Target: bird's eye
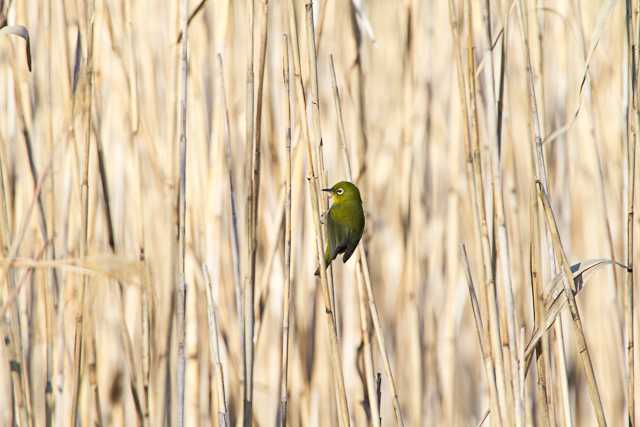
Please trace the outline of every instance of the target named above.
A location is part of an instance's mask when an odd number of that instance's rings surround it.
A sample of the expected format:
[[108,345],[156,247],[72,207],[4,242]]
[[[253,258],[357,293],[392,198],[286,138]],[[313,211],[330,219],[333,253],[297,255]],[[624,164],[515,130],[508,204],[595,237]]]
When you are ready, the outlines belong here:
[[344,192],[345,191],[341,188],[340,188],[336,190],[336,194],[338,195],[342,195]]

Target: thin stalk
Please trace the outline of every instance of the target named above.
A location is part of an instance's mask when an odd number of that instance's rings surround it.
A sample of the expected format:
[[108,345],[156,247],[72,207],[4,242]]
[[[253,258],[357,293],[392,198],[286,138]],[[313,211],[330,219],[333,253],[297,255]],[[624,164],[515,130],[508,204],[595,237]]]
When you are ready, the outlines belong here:
[[[461,112],[464,118],[464,139],[466,159],[466,175],[468,188],[474,189],[476,185],[475,180],[474,165],[471,142],[472,138],[472,120],[470,120],[470,112],[467,86],[471,84],[466,82],[463,61],[463,51],[460,34],[462,23],[458,17],[458,13],[455,7],[454,0],[449,0],[449,12],[450,26],[452,31],[455,53],[458,89],[460,101]],[[496,363],[491,351],[487,351],[484,355],[487,359],[483,361],[492,367],[488,381],[491,405],[498,415],[492,418],[494,425],[502,426],[503,424],[500,408],[497,380],[493,367]],[[474,226],[478,241],[482,241],[481,223],[479,192],[471,191],[472,204],[474,212]],[[488,325],[485,325],[483,330],[484,342],[490,343],[490,335]],[[489,311],[487,298],[482,298],[482,312],[488,315]],[[469,73],[471,78],[475,78],[473,73]],[[495,382],[496,388],[492,386]]]
[[526,20],[526,6],[522,5],[522,0],[518,0],[519,15],[521,32],[525,49],[525,57],[527,74],[529,82],[529,90],[530,106],[533,118],[533,128],[535,140],[534,143],[534,156],[535,160],[533,163],[536,178],[541,181],[543,188],[547,189],[547,178],[546,167],[544,159],[543,143],[542,136],[542,129],[538,110],[537,97],[535,89],[535,79],[533,72],[529,42],[528,31]]
[[510,359],[512,380],[511,387],[514,402],[512,402],[513,408],[508,411],[514,417],[515,425],[521,427],[524,420],[524,402],[519,399],[518,395],[521,387],[519,382],[516,337],[516,318],[511,271],[511,261],[509,239],[507,228],[502,175],[502,145],[503,141],[502,128],[504,93],[504,81],[506,72],[507,56],[507,47],[509,32],[509,19],[505,19],[503,36],[501,45],[499,85],[497,99],[495,93],[495,73],[493,63],[491,16],[490,0],[486,0],[486,5],[485,9],[487,25],[486,26],[490,75],[491,82],[490,99],[495,104],[495,143],[491,144],[492,162],[493,193],[495,206],[495,223],[497,227],[497,255],[502,274],[506,313],[506,319],[509,345],[507,353]]
[[[368,401],[371,413],[371,420],[374,426],[379,427],[381,422],[379,405],[375,396],[375,391],[373,361],[373,355],[370,340],[371,335],[369,319],[367,312],[366,295],[363,283],[364,279],[362,273],[361,268],[356,268],[357,280],[358,302],[360,317],[360,323],[363,346],[366,378],[366,387],[369,398]],[[333,55],[330,55],[330,66],[334,104],[338,121],[338,132],[341,145],[344,164],[349,181],[353,180],[351,167],[347,145],[347,139],[342,111],[342,107],[339,89],[338,88]]]
[[[527,123],[532,137],[531,154],[530,158],[537,182],[540,182],[546,192],[548,179],[543,146],[543,131],[538,106],[534,72],[532,64],[530,44],[529,42],[527,6],[523,4],[522,0],[517,1],[520,32],[524,48],[526,72],[528,77],[529,115]],[[550,347],[548,336],[538,348],[540,352],[538,358],[538,390],[540,395],[545,398],[543,420],[554,425],[555,419],[554,401],[550,394],[551,388],[548,388],[550,375]],[[542,295],[542,256],[545,252],[549,262],[551,274],[556,271],[556,260],[553,254],[552,244],[544,244],[551,240],[548,227],[540,229],[538,213],[540,206],[537,201],[532,209],[536,209],[536,217],[531,219],[535,222],[535,232],[541,234],[534,237],[537,263],[535,267],[539,282],[537,288],[534,278],[534,295]],[[543,299],[539,299],[533,310],[541,316],[536,316],[540,323],[544,323],[544,316]],[[543,35],[539,31],[540,41]]]
[[489,232],[489,228],[487,212],[487,207],[485,203],[484,178],[480,142],[476,96],[477,92],[476,85],[476,70],[474,54],[475,47],[472,35],[472,15],[471,4],[466,9],[467,21],[469,28],[467,42],[467,63],[469,102],[469,119],[470,117],[472,159],[474,179],[474,190],[477,194],[475,201],[478,205],[474,212],[479,216],[480,234],[485,298],[487,306],[487,324],[496,378],[500,415],[503,425],[512,425],[511,415],[508,407],[507,384],[500,337],[499,308],[496,289],[496,277],[493,256],[493,247]]
[[405,425],[399,399],[397,386],[392,371],[389,357],[386,350],[386,346],[377,307],[375,300],[370,277],[368,264],[365,251],[361,244],[358,248],[358,256],[360,260],[360,265],[362,269],[366,287],[368,303],[380,352],[383,358],[385,372],[391,387],[392,399],[397,425],[401,426]]
[[[638,100],[637,74],[638,64],[636,38],[634,37],[632,0],[627,0],[625,17],[627,42],[627,75],[626,118],[627,122],[626,133],[626,167],[627,179],[624,184],[626,188],[626,239],[625,254],[627,269],[625,276],[625,332],[627,353],[626,358],[627,367],[626,371],[627,425],[631,427],[635,426],[635,373],[634,350],[634,282],[633,269],[634,247],[634,207],[635,197],[637,140],[640,123],[640,110],[638,106]],[[637,30],[640,37],[640,25]]]
[[[151,289],[149,277],[148,268],[145,263],[145,255],[144,244],[141,243],[138,260],[144,265],[144,280],[142,292],[141,313],[141,329],[142,351],[141,357],[142,361],[143,406],[144,410],[142,427],[150,427],[150,403],[149,384],[151,365],[151,330],[152,319],[150,299]],[[140,242],[144,242],[143,238]]]
[[[94,399],[94,408],[95,414],[94,425],[97,427],[104,425],[102,418],[102,411],[100,403],[100,398],[99,389],[97,383],[97,362],[96,351],[95,328],[95,323],[92,314],[91,317],[91,329],[87,344],[88,348],[88,359],[87,363],[89,382]],[[95,292],[92,288],[91,293]]]
[[209,331],[209,343],[211,355],[215,364],[215,378],[218,401],[218,421],[219,427],[229,427],[230,423],[227,406],[227,402],[224,384],[223,366],[221,361],[219,337],[217,314],[217,305],[213,296],[213,285],[208,271],[205,264],[203,267],[203,272],[206,282],[207,307],[207,311]]
[[564,275],[563,282],[565,295],[568,300],[570,312],[572,317],[576,339],[577,350],[585,367],[588,388],[598,424],[601,427],[606,425],[603,406],[601,400],[589,351],[587,346],[582,323],[571,284],[573,281],[573,274],[565,253],[562,244],[554,215],[551,208],[549,198],[540,181],[537,182],[538,191],[538,195],[543,205],[547,221],[547,225],[550,229],[556,254],[559,259]]
[[[319,184],[317,170],[314,161],[312,141],[319,144],[321,137],[320,130],[316,48],[313,21],[313,10],[311,4],[306,4],[309,67],[311,75],[311,129],[307,129],[304,133],[308,159],[310,195],[316,240],[316,257],[317,265],[322,265],[323,261],[324,241],[320,224]],[[350,419],[345,388],[343,371],[335,317],[332,308],[332,295],[325,269],[320,268],[320,280],[324,297],[325,311],[329,335],[329,344],[333,374],[336,382],[336,396],[339,416],[342,427],[350,427]],[[291,16],[294,12],[293,0],[289,1],[290,24],[293,19],[292,38],[294,50],[294,72],[296,76],[297,102],[300,109],[300,118],[304,128],[308,126],[306,118],[304,96],[300,70],[300,62],[297,30],[295,26],[295,19]]]
[[178,239],[178,250],[176,263],[177,265],[177,275],[175,283],[176,289],[176,334],[178,349],[176,364],[177,384],[177,410],[176,417],[178,427],[184,427],[185,381],[185,371],[186,309],[187,287],[185,269],[186,245],[186,185],[187,139],[188,51],[188,0],[182,0],[180,13],[183,36],[181,40],[179,94],[179,169],[178,198],[178,215],[177,219]]
[[[258,83],[256,103],[255,134],[253,157],[253,176],[252,180],[253,190],[253,199],[254,205],[252,209],[253,216],[252,221],[252,236],[256,240],[253,245],[251,255],[252,281],[255,282],[255,267],[257,250],[257,227],[259,207],[260,183],[261,157],[262,114],[263,110],[263,98],[265,75],[268,31],[268,0],[262,0],[262,24],[260,36],[260,46],[258,70]],[[251,287],[255,287],[253,282]]]
[[254,0],[248,0],[249,16],[249,44],[246,75],[245,149],[251,147],[247,181],[248,186],[245,223],[247,232],[247,261],[249,265],[249,269],[243,283],[242,335],[243,373],[244,380],[243,397],[243,407],[242,426],[247,427],[252,427],[253,364],[253,358],[254,296],[256,239],[254,225],[254,214],[253,210],[256,205],[254,201],[255,196],[254,173],[257,167],[255,163],[260,144],[255,143],[254,134],[255,130],[254,115],[254,55],[255,7]]
[[[479,345],[483,356],[485,374],[489,385],[493,390],[490,394],[497,396],[497,387],[493,370],[490,353],[490,348],[487,342],[485,331],[481,316],[480,308],[472,277],[471,270],[465,245],[461,244],[461,253],[465,269],[468,289],[472,307]],[[499,421],[499,411],[497,399],[491,399],[491,412],[498,415],[491,418],[494,425],[499,423],[493,422],[493,418]]]
[[285,134],[285,223],[284,246],[284,278],[282,331],[281,332],[281,364],[279,388],[280,392],[280,399],[276,426],[283,427],[287,425],[288,387],[289,347],[289,332],[291,308],[291,302],[293,294],[293,289],[291,281],[291,198],[291,162],[292,96],[290,85],[289,46],[288,37],[284,33],[283,38],[283,81],[284,85],[283,102],[286,129]]
[[[532,295],[534,328],[544,328],[545,315],[544,292],[542,283],[541,260],[541,239],[542,235],[539,230],[540,225],[539,214],[539,206],[537,197],[532,197],[530,204],[531,234],[530,261],[530,279]],[[548,336],[545,335],[541,343],[537,345],[535,351],[537,380],[536,385],[537,398],[542,409],[542,427],[551,427],[552,412],[548,401],[547,384],[547,379],[549,347]]]
[[[95,20],[95,2],[91,3],[91,21],[86,23],[89,28],[86,70],[85,107],[86,121],[84,150],[83,154],[80,190],[81,200],[81,224],[80,257],[86,257],[88,252],[89,188],[89,168],[92,126],[93,69],[94,26]],[[88,282],[88,276],[83,274],[79,295],[79,306],[77,310],[75,321],[74,354],[74,380],[72,394],[72,407],[70,421],[70,427],[75,427],[77,422],[82,374],[82,362],[83,356],[85,295]]]
[[371,331],[367,303],[367,297],[364,285],[364,279],[361,268],[356,268],[356,277],[358,296],[358,303],[360,324],[360,328],[364,358],[366,380],[364,386],[367,391],[367,401],[370,411],[370,423],[375,427],[381,427],[381,420],[380,403],[377,397],[374,370],[373,353],[371,343]]
[[234,179],[234,175],[230,128],[230,122],[225,83],[223,62],[221,54],[217,54],[220,74],[222,107],[224,112],[224,148],[228,179],[228,184],[230,199],[230,210],[232,231],[231,235],[234,280],[234,285],[236,301],[236,307],[239,318],[242,318],[241,310],[242,302],[241,275],[241,260],[239,247],[237,201]]
[[[557,367],[559,372],[563,373],[567,372],[566,356],[565,353],[563,323],[559,315],[559,319],[554,324],[554,330],[557,338],[554,341],[556,349],[555,354]],[[569,390],[566,375],[563,375],[558,382],[558,387],[560,390],[560,401],[565,427],[573,427],[571,410],[569,398]]]
[[[22,347],[22,338],[20,318],[18,304],[11,304],[12,311],[8,331],[4,322],[0,326],[3,339],[7,350],[11,374],[11,380],[14,390],[15,407],[18,413],[18,419],[22,425],[28,426],[31,419],[29,388],[28,376],[25,367],[27,366],[25,354]],[[9,262],[0,269],[0,277],[6,277],[5,303],[3,305],[7,308],[6,302],[10,300],[14,294],[17,299],[19,292],[19,286],[16,287],[15,272],[10,270],[11,263],[17,256],[24,239],[39,197],[50,172],[54,156],[52,154],[46,167],[35,186],[33,197],[15,234],[11,233],[8,223],[4,223],[4,219],[8,218],[9,213],[7,209],[3,218],[3,226],[6,231],[7,243],[12,237],[11,247],[6,250],[6,256]],[[0,164],[4,163],[1,155],[0,157]],[[3,208],[7,208],[6,200]],[[3,193],[5,188],[3,183],[2,188]],[[6,248],[2,248],[4,253]]]
[[[352,67],[354,68],[352,75],[351,86],[354,96],[354,105],[356,121],[358,125],[355,130],[354,137],[354,142],[358,153],[357,157],[359,164],[356,178],[359,184],[360,188],[367,188],[366,175],[366,161],[368,146],[368,142],[366,134],[366,114],[365,81],[362,60],[362,55],[364,34],[361,27],[358,22],[358,15],[359,13],[356,1],[350,1],[351,33],[354,41],[355,49],[355,56]],[[405,54],[407,59],[412,52],[415,44],[409,41],[406,44]],[[412,6],[411,2],[405,2],[409,15],[412,13]],[[406,82],[410,84],[414,80],[411,79],[412,73],[406,73],[407,78]],[[413,37],[413,32],[411,28],[407,28],[407,38]],[[351,175],[349,179],[354,179]]]
[[[54,343],[53,338],[55,330],[54,325],[54,314],[58,309],[59,282],[56,269],[51,269],[48,278],[49,283],[43,295],[45,309],[46,359],[45,408],[45,427],[52,427],[56,403],[53,391],[53,359]],[[47,122],[47,133],[48,149],[51,156],[54,151],[53,128],[53,73],[53,53],[53,33],[52,29],[53,13],[53,3],[50,2],[46,9],[46,32],[50,36],[46,37],[47,49],[47,61],[48,69],[46,86],[47,94],[47,105],[49,112]],[[48,216],[48,228],[51,236],[55,236],[55,180],[52,174],[49,181]],[[50,260],[55,260],[55,242],[51,242],[51,247],[47,255]]]

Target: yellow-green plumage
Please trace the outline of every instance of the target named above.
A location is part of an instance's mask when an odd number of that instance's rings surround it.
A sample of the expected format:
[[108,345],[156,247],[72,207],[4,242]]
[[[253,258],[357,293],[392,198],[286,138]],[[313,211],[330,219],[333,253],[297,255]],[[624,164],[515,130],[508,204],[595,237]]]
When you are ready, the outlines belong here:
[[[345,262],[351,257],[357,246],[362,236],[365,224],[365,220],[360,193],[357,187],[351,183],[346,181],[342,181],[337,183],[329,189],[322,189],[331,193],[331,206],[325,217],[325,221],[327,240],[324,261],[325,269],[339,254],[343,254],[343,262]],[[315,270],[315,275],[319,275],[319,268]]]

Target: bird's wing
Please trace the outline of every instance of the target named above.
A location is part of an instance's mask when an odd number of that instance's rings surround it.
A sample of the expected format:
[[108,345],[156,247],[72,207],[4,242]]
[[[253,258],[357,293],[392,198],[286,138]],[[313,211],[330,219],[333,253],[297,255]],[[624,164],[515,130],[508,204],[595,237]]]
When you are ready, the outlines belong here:
[[357,247],[360,240],[362,236],[364,228],[364,213],[362,212],[361,214],[354,217],[354,227],[348,229],[348,233],[345,239],[346,243],[343,258],[343,263],[346,263],[352,255]]
[[348,232],[345,232],[345,226],[337,221],[336,220],[331,209],[327,217],[327,231],[329,252],[331,256],[331,260],[335,259],[335,257],[346,249],[348,242]]
[[345,249],[343,257],[343,263],[346,263],[353,254],[358,245],[359,242],[362,236],[362,231],[359,232],[354,230],[350,230],[350,236],[346,239],[347,243]]

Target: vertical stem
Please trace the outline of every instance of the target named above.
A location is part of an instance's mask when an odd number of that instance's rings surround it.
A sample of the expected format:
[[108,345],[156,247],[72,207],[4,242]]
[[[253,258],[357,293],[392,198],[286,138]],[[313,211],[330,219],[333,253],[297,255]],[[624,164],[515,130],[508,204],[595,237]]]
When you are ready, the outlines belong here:
[[181,42],[180,67],[179,119],[179,175],[178,198],[178,216],[177,220],[178,240],[176,294],[176,331],[178,343],[178,350],[176,372],[177,370],[177,427],[184,427],[185,361],[186,311],[187,286],[185,272],[186,238],[186,172],[187,150],[187,100],[188,66],[188,0],[181,0],[181,27],[183,36]]
[[[478,336],[478,340],[481,352],[483,356],[485,374],[490,388],[492,389],[491,395],[497,396],[497,388],[491,360],[489,343],[487,343],[487,337],[481,316],[480,308],[472,276],[469,262],[465,245],[461,245],[461,254],[464,264],[467,283],[476,329]],[[497,399],[491,399],[491,411],[497,415],[493,417],[492,425],[500,424],[498,403]]]
[[[373,361],[373,355],[370,343],[371,333],[370,328],[369,317],[367,313],[367,305],[366,292],[364,286],[364,278],[361,269],[357,267],[356,272],[357,278],[358,302],[360,313],[360,321],[365,363],[366,383],[367,392],[369,397],[368,401],[371,412],[371,420],[374,426],[380,426],[380,412],[378,403],[375,397],[375,391]],[[347,145],[347,141],[341,102],[340,93],[338,88],[333,55],[330,55],[330,66],[334,103],[336,114],[338,121],[338,132],[341,145],[345,169],[349,180],[353,180]]]
[[288,383],[289,330],[291,309],[290,304],[292,298],[291,271],[291,131],[292,127],[291,98],[289,71],[289,52],[288,37],[284,33],[283,38],[283,80],[284,84],[283,105],[286,129],[285,134],[285,224],[284,247],[284,272],[283,313],[281,337],[281,355],[280,398],[277,425],[283,427],[287,425]]
[[[463,51],[460,34],[463,23],[459,17],[453,0],[449,0],[449,11],[450,25],[452,30],[455,53],[458,89],[459,93],[461,112],[464,118],[464,138],[468,187],[472,190],[471,195],[474,212],[475,231],[479,242],[482,241],[482,226],[480,209],[481,201],[481,192],[473,191],[476,185],[475,163],[473,159],[473,150],[472,145],[475,135],[472,131],[473,122],[471,118],[468,96],[468,88],[472,83],[466,81],[464,72]],[[491,352],[489,327],[490,319],[487,319],[487,324],[483,326],[483,339],[488,348],[484,355],[484,363],[490,367],[485,368],[487,372],[491,406],[495,415],[492,419],[494,425],[502,426],[503,424],[500,407],[498,380],[494,367],[496,363],[495,359],[496,355]],[[487,298],[482,298],[481,302],[483,311],[487,317],[489,313]],[[470,78],[475,78],[474,72],[469,73]]]
[[495,141],[491,146],[493,193],[495,204],[495,220],[497,228],[497,254],[502,272],[503,288],[505,303],[508,339],[509,344],[507,354],[510,358],[512,383],[511,388],[513,400],[513,409],[509,408],[509,413],[513,415],[516,426],[522,426],[524,412],[523,403],[518,397],[519,383],[516,338],[516,317],[511,272],[511,261],[504,203],[502,172],[502,110],[504,91],[504,77],[506,73],[506,59],[509,30],[508,19],[505,19],[504,30],[501,46],[501,65],[500,70],[499,93],[497,99],[495,92],[495,76],[492,45],[491,9],[490,0],[485,1],[486,29],[490,76],[490,92],[491,108],[487,109],[491,112],[495,111]]
[[627,385],[626,391],[627,403],[627,425],[631,427],[635,426],[635,374],[634,351],[634,278],[633,274],[634,240],[634,212],[636,169],[636,153],[640,112],[638,104],[637,72],[638,68],[636,40],[634,36],[634,32],[632,15],[633,11],[632,0],[627,0],[625,19],[626,23],[628,80],[626,86],[627,93],[626,102],[627,109],[626,113],[627,127],[626,165],[627,179],[625,183],[626,191],[626,241],[625,254],[627,269],[625,276],[625,323],[627,375],[626,381]]
[[[312,140],[320,144],[321,139],[320,126],[316,51],[313,21],[313,11],[311,3],[306,5],[309,68],[311,75],[311,132],[306,132],[307,157],[310,176],[309,182],[311,189],[310,194],[316,238],[316,257],[318,265],[322,265],[324,245],[320,223],[320,212],[317,169],[314,162]],[[320,277],[324,298],[326,319],[329,330],[329,341],[333,372],[336,384],[336,396],[340,420],[342,427],[348,427],[350,422],[340,350],[338,340],[336,322],[331,303],[332,299],[331,292],[325,269],[320,268]],[[298,93],[303,95],[301,77],[299,73],[299,58],[294,63],[296,74],[298,78]],[[304,100],[299,95],[298,103],[304,112]],[[294,13],[292,4],[290,0],[290,13]],[[294,46],[297,44],[297,34],[294,39]],[[300,118],[306,122],[305,114]],[[294,59],[296,55],[294,47]]]
[[[252,410],[251,403],[253,386],[252,382],[253,362],[253,290],[250,277],[245,277],[243,283],[243,307],[242,312],[243,320],[242,337],[244,386],[243,391],[243,414],[242,418],[244,427],[252,427]],[[248,0],[249,16],[249,46],[246,73],[246,105],[245,118],[246,122],[245,133],[245,150],[251,148],[253,154],[254,128],[254,62],[253,58],[254,52],[254,0]],[[252,156],[249,165],[246,217],[245,222],[247,233],[248,249],[249,276],[253,270],[251,260],[253,251],[252,247],[254,240],[252,233],[254,198],[253,186],[250,173],[254,160]]]
[[[531,230],[530,263],[530,278],[532,290],[533,311],[534,325],[537,330],[543,330],[545,327],[545,318],[544,295],[541,274],[541,239],[542,235],[539,230],[540,225],[539,216],[539,209],[538,198],[531,198],[530,208]],[[552,413],[548,402],[547,383],[546,384],[548,365],[547,365],[549,341],[548,336],[545,334],[542,339],[542,344],[538,344],[535,350],[537,382],[537,395],[542,414],[541,418],[543,427],[549,427],[552,425],[551,420]],[[535,185],[533,189],[535,192]]]
[[234,178],[234,174],[230,130],[230,121],[227,101],[223,62],[221,54],[217,54],[220,72],[222,106],[224,113],[224,145],[225,157],[228,175],[228,184],[230,196],[230,208],[232,231],[231,235],[232,245],[232,253],[234,268],[234,279],[236,302],[236,307],[239,318],[242,318],[242,300],[241,277],[241,259],[239,245],[236,193]]
[[[46,372],[45,395],[45,426],[50,427],[53,423],[53,415],[55,411],[55,399],[52,386],[53,358],[54,313],[57,312],[59,290],[56,269],[51,269],[49,276],[49,285],[44,293],[46,348]],[[54,149],[53,132],[53,96],[52,81],[53,77],[52,44],[53,34],[52,27],[53,3],[49,2],[47,9],[47,59],[48,65],[47,76],[47,93],[49,114],[47,124],[47,135],[49,155],[53,156]],[[55,177],[51,173],[48,206],[48,228],[51,236],[55,236]],[[55,259],[55,241],[51,241],[48,256],[51,260]]]
[[218,397],[218,405],[219,427],[230,427],[230,422],[228,417],[227,402],[224,384],[224,379],[220,351],[217,312],[217,305],[213,296],[213,290],[210,276],[206,266],[203,266],[203,272],[206,283],[207,307],[209,334],[209,342],[211,354],[215,364],[216,386]]
[[503,425],[513,425],[508,406],[505,371],[500,338],[499,308],[497,299],[496,278],[493,255],[493,250],[496,242],[491,242],[484,187],[484,177],[480,144],[476,94],[476,68],[474,54],[475,49],[472,26],[471,2],[466,9],[468,27],[467,54],[469,105],[470,132],[473,164],[473,188],[476,193],[475,203],[478,205],[475,212],[479,217],[481,249],[483,264],[483,278],[487,311],[487,326],[489,333],[489,342],[492,354],[495,372],[498,395],[498,402]]
[[[81,223],[80,256],[86,258],[88,250],[88,222],[89,208],[88,185],[90,153],[90,145],[92,130],[92,105],[93,83],[93,57],[95,10],[95,2],[92,2],[90,11],[91,21],[87,20],[86,25],[88,29],[87,74],[85,100],[85,112],[86,116],[85,141],[83,154],[80,191],[81,199]],[[78,307],[75,320],[74,357],[74,381],[72,393],[72,411],[70,421],[70,426],[75,427],[77,422],[81,383],[84,351],[84,317],[86,288],[88,283],[88,275],[82,275]]]
[[550,206],[549,198],[540,181],[537,181],[538,195],[543,205],[546,217],[547,223],[551,233],[556,254],[560,261],[564,277],[563,278],[564,290],[565,296],[568,300],[570,312],[572,317],[576,338],[577,350],[581,358],[585,368],[588,388],[591,399],[598,424],[601,427],[607,425],[604,414],[601,397],[599,392],[591,359],[584,334],[582,323],[576,302],[573,290],[570,284],[573,283],[573,275],[561,242],[555,218]]

